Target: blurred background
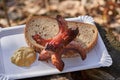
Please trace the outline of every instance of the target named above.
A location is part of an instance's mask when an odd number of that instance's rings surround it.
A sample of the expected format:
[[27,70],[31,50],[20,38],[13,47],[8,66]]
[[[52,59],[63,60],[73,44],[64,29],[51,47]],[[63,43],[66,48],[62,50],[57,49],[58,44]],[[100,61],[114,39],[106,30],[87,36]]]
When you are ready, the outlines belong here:
[[25,24],[27,20],[33,16],[45,15],[54,17],[59,14],[63,16],[64,17],[75,17],[83,15],[89,15],[93,17],[96,23],[103,27],[107,31],[111,30],[113,35],[114,35],[115,39],[120,42],[120,0],[0,0],[0,27],[5,28],[5,27],[9,27],[19,25]]

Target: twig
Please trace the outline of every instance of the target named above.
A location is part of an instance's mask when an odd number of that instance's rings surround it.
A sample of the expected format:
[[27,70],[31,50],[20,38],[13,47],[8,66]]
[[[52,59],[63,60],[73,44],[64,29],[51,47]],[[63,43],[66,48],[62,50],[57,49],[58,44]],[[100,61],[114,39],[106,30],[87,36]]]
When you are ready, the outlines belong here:
[[48,0],[45,0],[45,6],[48,11],[49,11],[49,5]]
[[5,16],[7,20],[8,25],[11,26],[10,21],[8,15],[8,14],[7,10],[8,12],[6,2],[5,0],[1,0],[3,1],[3,7],[5,12]]

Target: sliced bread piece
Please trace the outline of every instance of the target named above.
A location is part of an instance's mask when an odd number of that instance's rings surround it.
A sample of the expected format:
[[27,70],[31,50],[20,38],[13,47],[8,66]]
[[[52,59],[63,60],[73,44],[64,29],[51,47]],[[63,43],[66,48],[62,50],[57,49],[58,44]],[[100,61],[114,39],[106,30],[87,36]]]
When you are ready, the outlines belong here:
[[[45,39],[49,39],[52,38],[58,33],[59,29],[57,21],[55,18],[53,18],[45,16],[35,16],[37,17],[32,17],[31,19],[27,21],[26,25],[25,30],[24,32],[26,41],[29,46],[34,48],[35,50],[40,52],[40,51],[45,47],[37,43],[36,42],[32,37],[33,35],[38,34],[43,38]],[[80,22],[68,21],[67,22],[69,28],[78,27],[79,29],[79,33],[75,40],[73,41],[76,41],[85,51],[86,52],[90,51],[95,45],[97,41],[98,37],[98,31],[96,27],[96,26],[89,24]],[[73,53],[69,53],[65,55],[68,55],[66,56],[72,57],[77,55]]]

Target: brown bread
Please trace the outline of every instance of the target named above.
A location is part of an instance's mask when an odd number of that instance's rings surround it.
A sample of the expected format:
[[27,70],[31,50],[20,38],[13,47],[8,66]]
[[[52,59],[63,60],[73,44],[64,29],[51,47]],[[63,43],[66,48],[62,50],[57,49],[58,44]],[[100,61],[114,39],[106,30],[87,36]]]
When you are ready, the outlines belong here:
[[[35,16],[37,17],[32,17],[31,19],[27,21],[26,25],[25,30],[24,32],[26,41],[29,46],[34,48],[36,51],[40,51],[45,47],[41,45],[40,46],[37,42],[36,44],[36,41],[31,37],[36,34],[40,34],[42,38],[47,39],[49,39],[53,37],[58,33],[59,29],[58,24],[55,18],[53,18],[45,16]],[[98,31],[96,27],[96,26],[89,24],[80,22],[68,21],[67,22],[68,26],[73,28],[74,27],[78,27],[79,29],[79,33],[75,40],[73,41],[77,41],[86,52],[90,51],[95,45],[97,41],[98,37]],[[66,56],[72,57],[70,56],[75,56],[77,55],[73,53],[71,54],[66,54]]]

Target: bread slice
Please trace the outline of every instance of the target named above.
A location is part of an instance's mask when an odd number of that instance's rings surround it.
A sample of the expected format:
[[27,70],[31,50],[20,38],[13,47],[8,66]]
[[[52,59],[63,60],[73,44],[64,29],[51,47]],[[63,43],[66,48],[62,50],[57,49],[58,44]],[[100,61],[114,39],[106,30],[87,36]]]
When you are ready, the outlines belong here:
[[[36,44],[36,41],[31,37],[36,34],[40,34],[42,38],[47,39],[53,38],[58,32],[59,30],[58,24],[56,19],[54,18],[49,17],[45,16],[35,16],[37,17],[32,17],[31,19],[27,21],[26,26],[24,32],[26,41],[29,46],[34,48],[36,51],[40,51],[45,47],[41,45],[40,46],[37,42]],[[96,26],[89,24],[80,22],[68,21],[67,22],[69,28],[73,27],[77,27],[79,28],[79,32],[78,36],[75,38],[75,42],[76,40],[86,52],[90,51],[95,45],[97,41],[98,37],[98,31],[96,27]],[[68,53],[70,54],[65,54],[70,57],[72,56],[72,57],[76,55],[77,54],[71,53],[72,54]]]

